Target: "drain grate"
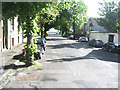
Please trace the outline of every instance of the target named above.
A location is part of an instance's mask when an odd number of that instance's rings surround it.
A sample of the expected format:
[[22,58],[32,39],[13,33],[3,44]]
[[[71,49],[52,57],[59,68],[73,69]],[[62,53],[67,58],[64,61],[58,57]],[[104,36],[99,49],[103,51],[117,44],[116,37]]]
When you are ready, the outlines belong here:
[[40,76],[32,75],[26,75],[22,76],[18,76],[14,79],[17,81],[27,81],[25,80],[31,81],[32,80],[33,81],[40,80]]

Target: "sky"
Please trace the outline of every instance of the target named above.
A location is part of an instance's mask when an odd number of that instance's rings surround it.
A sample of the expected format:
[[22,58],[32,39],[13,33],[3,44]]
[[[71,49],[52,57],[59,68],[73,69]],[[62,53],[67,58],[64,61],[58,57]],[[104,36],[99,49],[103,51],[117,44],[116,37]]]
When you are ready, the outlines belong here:
[[88,9],[87,13],[88,17],[100,17],[98,13],[97,13],[99,10],[100,4],[99,6],[98,2],[102,2],[102,0],[83,0],[86,5],[87,5]]
[[[88,9],[87,13],[88,17],[100,17],[98,13],[96,12],[99,12],[99,8],[101,7],[98,2],[103,2],[103,0],[83,0],[86,5],[87,5]],[[106,0],[107,2],[112,1],[113,1],[113,0]],[[118,3],[119,0],[114,0],[116,2]]]

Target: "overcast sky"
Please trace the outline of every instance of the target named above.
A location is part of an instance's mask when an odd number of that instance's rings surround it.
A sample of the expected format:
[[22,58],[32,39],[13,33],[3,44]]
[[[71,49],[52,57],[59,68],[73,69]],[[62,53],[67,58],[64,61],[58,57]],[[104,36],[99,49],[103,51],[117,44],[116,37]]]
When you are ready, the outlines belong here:
[[[99,8],[102,7],[97,3],[99,2],[103,2],[103,0],[83,0],[87,6],[88,8],[88,9],[87,13],[88,17],[100,17],[98,13],[96,12],[99,12]],[[106,1],[110,2],[108,1],[114,1],[112,0],[106,0]],[[116,1],[118,3],[119,0],[113,0]]]
[[88,9],[87,13],[88,17],[99,17],[99,14],[96,13],[100,10],[98,8],[101,6],[97,3],[99,2],[102,2],[102,0],[84,0],[85,4],[87,5]]

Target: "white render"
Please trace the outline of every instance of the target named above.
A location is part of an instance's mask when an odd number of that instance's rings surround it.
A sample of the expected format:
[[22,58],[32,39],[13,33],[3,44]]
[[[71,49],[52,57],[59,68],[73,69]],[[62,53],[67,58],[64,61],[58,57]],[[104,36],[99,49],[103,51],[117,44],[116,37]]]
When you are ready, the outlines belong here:
[[[14,17],[14,26],[13,28],[12,21],[13,20],[9,19],[7,20],[8,28],[7,26],[8,32],[8,49],[12,49],[13,47],[21,43],[22,43],[23,36],[22,35],[22,30],[20,30],[19,34],[18,31],[18,17]],[[12,38],[14,38],[14,43],[13,41],[14,45],[14,46],[12,44]],[[19,41],[18,39],[19,36]]]
[[120,34],[116,33],[90,33],[90,38],[89,36],[90,40],[94,39],[99,40],[101,40],[105,43],[107,43],[109,38],[109,35],[114,35],[114,38],[113,43],[118,44],[120,44],[120,40],[119,37],[120,39]]

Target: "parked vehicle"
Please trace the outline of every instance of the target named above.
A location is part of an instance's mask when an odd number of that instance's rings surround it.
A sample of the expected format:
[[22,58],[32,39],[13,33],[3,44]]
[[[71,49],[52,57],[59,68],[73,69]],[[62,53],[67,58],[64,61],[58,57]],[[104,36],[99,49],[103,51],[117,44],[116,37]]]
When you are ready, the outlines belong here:
[[79,38],[78,41],[79,42],[88,42],[88,38],[83,36]]
[[[42,51],[44,52],[46,47],[46,39],[45,38],[36,38],[37,39],[37,43],[35,44],[40,45],[43,49]],[[43,51],[44,50],[44,51]]]
[[107,43],[105,43],[102,48],[104,50],[110,51],[111,52],[120,53],[120,45],[109,42]]
[[69,37],[70,39],[74,39],[74,35],[70,35]]
[[34,52],[34,57],[37,59],[42,59],[42,57],[43,51],[41,46],[39,45],[37,45],[37,49],[35,53]]
[[64,32],[63,37],[67,37],[67,33],[66,35]]
[[[34,52],[34,57],[37,59],[41,59],[42,57],[42,53],[41,48],[43,48],[39,45],[37,45],[37,49],[35,53]],[[23,48],[22,54],[24,55],[26,52],[25,48],[24,50]]]
[[98,47],[102,47],[104,44],[102,40],[97,40],[93,39],[89,41],[89,45],[91,46]]
[[120,45],[119,44],[117,48],[119,55],[120,53]]

